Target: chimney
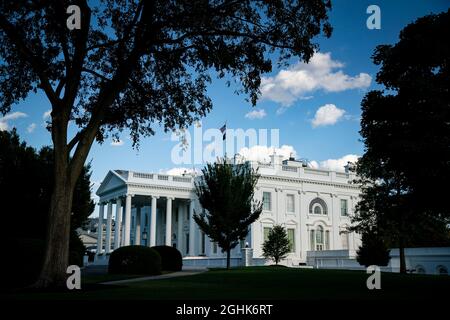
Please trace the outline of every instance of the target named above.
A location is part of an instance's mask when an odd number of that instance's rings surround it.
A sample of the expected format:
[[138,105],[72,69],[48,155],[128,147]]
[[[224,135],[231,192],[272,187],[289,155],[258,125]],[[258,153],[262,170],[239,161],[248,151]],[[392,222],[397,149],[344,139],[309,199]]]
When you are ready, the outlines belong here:
[[277,170],[281,170],[282,160],[283,156],[282,155],[278,155],[274,152],[275,153],[270,156],[272,166]]

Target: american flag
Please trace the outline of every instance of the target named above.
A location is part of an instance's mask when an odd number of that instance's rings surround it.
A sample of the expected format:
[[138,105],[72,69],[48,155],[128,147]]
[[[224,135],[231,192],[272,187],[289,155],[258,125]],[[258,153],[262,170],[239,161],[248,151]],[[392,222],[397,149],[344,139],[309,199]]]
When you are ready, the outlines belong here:
[[226,122],[220,129],[221,132],[223,136],[223,140],[227,139],[226,138]]

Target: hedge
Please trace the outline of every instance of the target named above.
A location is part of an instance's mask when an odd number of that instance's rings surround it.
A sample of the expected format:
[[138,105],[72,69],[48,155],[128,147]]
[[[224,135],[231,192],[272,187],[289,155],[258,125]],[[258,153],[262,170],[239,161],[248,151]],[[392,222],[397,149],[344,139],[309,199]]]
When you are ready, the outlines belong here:
[[157,275],[161,274],[161,257],[157,251],[145,246],[138,246],[134,245],[130,246],[120,247],[112,252],[109,258],[108,272],[112,274],[136,274]]
[[181,271],[182,267],[182,255],[179,250],[173,247],[169,246],[153,246],[155,247],[150,247],[155,250],[160,254],[162,262],[162,270],[167,271]]

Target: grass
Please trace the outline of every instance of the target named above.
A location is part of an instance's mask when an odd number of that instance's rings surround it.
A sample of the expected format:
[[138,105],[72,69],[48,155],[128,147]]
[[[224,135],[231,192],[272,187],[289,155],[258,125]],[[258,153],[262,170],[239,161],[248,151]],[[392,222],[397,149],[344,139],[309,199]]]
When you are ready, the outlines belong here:
[[252,267],[250,268],[238,268],[227,271],[223,269],[214,269],[197,275],[166,279],[136,282],[120,285],[100,285],[95,283],[109,280],[125,279],[119,275],[114,279],[110,276],[104,277],[97,276],[82,280],[82,290],[67,292],[17,292],[7,295],[6,298],[23,299],[93,300],[100,299],[111,299],[130,300],[139,299],[182,300],[200,299],[204,300],[245,299],[321,300],[397,300],[448,299],[448,291],[450,287],[450,276],[405,275],[386,273],[381,274],[381,290],[368,290],[366,286],[367,273],[359,271],[327,270],[261,267]]

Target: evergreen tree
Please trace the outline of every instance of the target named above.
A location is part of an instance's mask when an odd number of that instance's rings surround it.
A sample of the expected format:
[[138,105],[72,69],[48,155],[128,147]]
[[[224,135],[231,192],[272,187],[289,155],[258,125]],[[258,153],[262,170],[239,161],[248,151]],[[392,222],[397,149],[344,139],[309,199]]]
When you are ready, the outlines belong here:
[[284,259],[291,250],[291,244],[288,238],[286,230],[280,225],[275,225],[270,231],[268,235],[268,239],[263,243],[262,247],[263,251],[263,255],[266,259],[270,259],[274,261],[276,265],[283,259]]
[[383,266],[387,266],[389,262],[390,258],[390,251],[381,237],[377,233],[370,231],[362,234],[362,244],[357,251],[357,260],[359,264],[367,267],[371,265]]
[[230,164],[224,159],[218,159],[215,163],[207,165],[202,171],[203,174],[195,184],[195,190],[200,203],[204,210],[200,214],[194,213],[194,219],[200,228],[212,241],[216,242],[223,252],[227,252],[227,270],[230,266],[230,251],[239,244],[239,240],[244,240],[248,233],[250,225],[257,220],[261,213],[262,209],[262,203],[253,199],[255,187],[259,177],[258,173],[251,167],[250,163],[246,162],[242,164]]

